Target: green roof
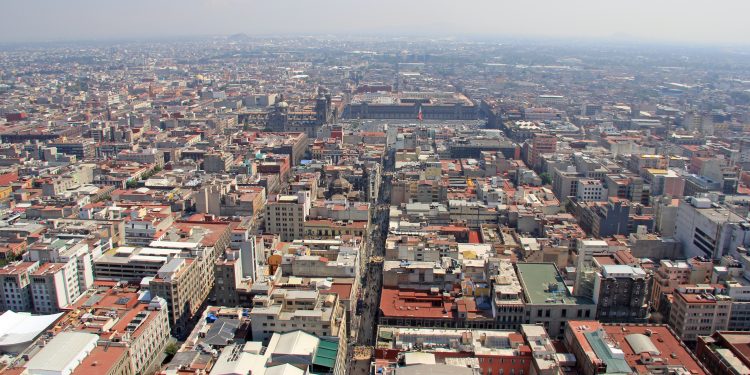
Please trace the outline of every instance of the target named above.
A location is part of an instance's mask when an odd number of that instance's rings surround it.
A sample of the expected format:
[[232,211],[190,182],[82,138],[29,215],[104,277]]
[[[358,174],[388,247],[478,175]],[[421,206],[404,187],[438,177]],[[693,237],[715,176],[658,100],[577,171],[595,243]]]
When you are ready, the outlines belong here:
[[338,351],[338,343],[333,341],[329,341],[321,339],[318,346],[313,362],[314,365],[326,367],[330,368],[334,368]]
[[552,263],[516,263],[518,274],[528,302],[532,304],[594,304],[590,299],[572,296],[569,292],[565,283],[556,266]]

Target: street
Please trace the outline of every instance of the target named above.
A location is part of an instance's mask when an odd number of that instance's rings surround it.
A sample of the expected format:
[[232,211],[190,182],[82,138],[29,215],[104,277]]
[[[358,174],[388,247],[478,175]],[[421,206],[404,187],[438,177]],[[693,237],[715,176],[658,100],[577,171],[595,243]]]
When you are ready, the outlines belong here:
[[[353,346],[359,346],[370,347],[374,346],[377,332],[380,298],[382,286],[382,273],[383,259],[385,255],[385,242],[388,232],[388,224],[391,181],[390,175],[385,175],[381,187],[379,203],[373,207],[374,214],[372,230],[366,247],[364,279],[361,289],[362,306],[361,313],[353,319],[354,323],[352,329],[356,329],[356,340]],[[350,374],[361,374],[368,373],[370,363],[369,361],[350,361]],[[354,349],[349,352],[354,355]]]

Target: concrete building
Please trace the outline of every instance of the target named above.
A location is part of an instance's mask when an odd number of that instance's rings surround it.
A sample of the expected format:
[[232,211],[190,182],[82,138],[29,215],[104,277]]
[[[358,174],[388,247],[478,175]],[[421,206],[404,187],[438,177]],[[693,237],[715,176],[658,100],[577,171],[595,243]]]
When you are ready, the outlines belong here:
[[731,312],[732,302],[730,297],[716,292],[716,288],[706,284],[682,285],[673,294],[673,304],[670,311],[669,324],[684,342],[695,342],[699,336],[707,336],[717,331],[727,330]]
[[416,121],[420,111],[424,119],[447,120],[472,120],[478,118],[478,107],[469,99],[465,95],[457,93],[427,92],[402,92],[400,93],[362,93],[354,96],[344,112],[344,117],[358,119],[411,119]]
[[706,375],[710,373],[698,360],[674,332],[664,325],[642,324],[603,324],[596,321],[580,321],[574,320],[568,322],[565,332],[565,345],[575,357],[575,370],[577,374],[590,375],[605,373],[649,374],[668,373]]
[[607,188],[602,181],[594,179],[579,179],[578,182],[578,186],[576,196],[577,200],[582,201],[606,201],[608,197],[607,192]]
[[528,161],[529,167],[530,167],[538,171],[541,166],[541,161],[540,154],[555,153],[557,150],[557,137],[549,134],[537,133],[532,139],[530,156]]
[[741,217],[730,210],[713,203],[707,198],[688,197],[679,202],[674,238],[681,243],[686,257],[702,256],[711,259],[718,259],[725,255],[731,255],[738,258],[737,248],[750,246],[750,224]]
[[748,354],[747,349],[750,344],[750,333],[746,332],[732,331],[719,331],[707,336],[699,336],[697,341],[696,356],[706,367],[711,369],[711,373],[715,375],[727,375],[746,374],[750,373],[750,357]]
[[565,322],[570,319],[577,319],[581,320],[594,319],[596,314],[596,304],[589,298],[573,296],[568,290],[559,272],[553,263],[516,263],[519,279],[524,292],[525,312],[525,319],[524,324],[539,324],[543,325],[551,337],[562,337],[565,329]]
[[630,205],[628,201],[617,198],[610,197],[608,202],[578,202],[575,204],[576,216],[579,220],[579,226],[592,236],[600,238],[608,237],[619,234],[622,235],[629,233],[629,223]]
[[660,262],[659,266],[654,274],[653,288],[651,294],[651,304],[655,311],[663,312],[662,306],[667,305],[667,296],[672,294],[680,285],[689,284],[702,284],[708,282],[714,263],[704,258],[693,258],[687,261],[676,261],[665,259]]
[[654,203],[655,213],[655,231],[664,237],[673,237],[674,235],[676,224],[676,220],[678,212],[679,199],[673,199],[667,196],[658,200]]
[[154,278],[150,279],[148,287],[152,294],[164,298],[167,302],[170,318],[170,324],[174,335],[181,337],[188,333],[187,329],[213,289],[215,281],[215,264],[219,254],[222,254],[229,244],[231,231],[236,224],[222,222],[202,221],[183,221],[175,223],[165,236],[176,241],[155,241],[150,245],[156,248],[181,249],[180,255],[167,261],[157,272]]
[[525,304],[524,303],[524,292],[522,288],[515,269],[510,261],[502,261],[498,262],[498,273],[492,278],[492,300],[493,314],[497,322],[497,327],[501,329],[517,329],[524,321]]
[[331,259],[324,257],[312,255],[305,255],[285,254],[282,258],[281,266],[284,274],[300,277],[347,278],[358,278],[360,265],[358,251],[351,249],[340,251],[335,258]]
[[154,295],[161,296],[166,299],[169,313],[170,326],[177,337],[186,334],[193,319],[210,292],[213,285],[206,287],[206,280],[202,277],[201,262],[195,259],[174,258],[159,269],[156,276],[149,283],[149,288]]
[[642,268],[621,264],[605,264],[600,266],[601,270],[594,281],[593,299],[597,307],[597,319],[603,322],[645,322],[649,316],[648,312],[649,308],[648,299],[649,293],[650,277]]
[[147,149],[135,151],[131,150],[124,150],[118,153],[115,160],[135,162],[142,164],[149,164],[158,167],[163,167],[165,162],[164,157],[164,152],[158,150],[154,148]]
[[310,213],[311,203],[310,195],[308,191],[301,191],[294,195],[279,195],[270,197],[266,207],[265,218],[265,231],[269,233],[279,234],[281,241],[291,241],[304,238],[305,228],[305,223]]
[[72,260],[76,262],[76,270],[80,292],[83,292],[92,287],[94,280],[94,272],[93,259],[101,256],[102,249],[110,245],[90,247],[88,241],[83,241],[79,238],[68,238],[63,232],[53,237],[46,237],[33,244],[24,255],[25,260],[34,262],[47,263],[51,262],[56,263],[67,263]]
[[563,200],[568,197],[574,197],[578,195],[578,180],[584,175],[578,172],[577,173],[575,166],[569,166],[565,169],[555,168],[552,172],[552,186],[554,194],[558,199]]
[[68,190],[75,189],[93,182],[95,165],[91,164],[77,164],[63,168],[55,173],[43,177],[40,181],[43,196],[48,197],[54,197],[62,194]]
[[161,355],[170,338],[169,316],[166,301],[159,297],[151,297],[148,293],[138,292],[135,288],[117,286],[114,282],[99,283],[99,288],[89,290],[72,306],[70,311],[59,324],[62,330],[90,332],[99,336],[98,344],[107,347],[128,347],[126,356],[134,374],[144,374],[156,369],[162,359]]
[[146,247],[141,248],[124,246],[113,249],[105,253],[94,261],[94,272],[97,280],[110,280],[119,281],[140,282],[143,278],[155,276],[161,267],[171,259],[181,254],[182,250],[178,248],[168,248]]
[[225,173],[230,167],[234,159],[230,153],[220,152],[204,154],[203,169],[208,173]]
[[15,262],[0,268],[0,278],[2,278],[2,288],[0,288],[0,301],[3,310],[22,311],[32,311],[33,305],[31,291],[31,276],[39,267],[39,262]]
[[35,271],[31,275],[31,292],[34,313],[45,314],[57,312],[71,304],[80,296],[81,292],[78,281],[78,270],[76,261],[72,259],[65,263],[47,263],[43,264]]
[[219,216],[221,213],[221,199],[224,192],[221,186],[211,184],[213,185],[208,185],[201,188],[196,195],[196,212],[210,214]]
[[319,337],[344,337],[345,328],[344,309],[336,294],[325,294],[315,290],[297,290],[275,289],[268,295],[258,295],[253,300],[253,307],[250,312],[252,336],[254,340],[268,342],[274,333],[283,333],[301,330]]
[[418,290],[429,290],[436,287],[440,290],[452,290],[454,285],[458,285],[461,280],[461,269],[458,265],[458,261],[444,256],[441,261],[385,261],[383,267],[383,287],[388,288],[402,288]]
[[526,348],[524,339],[516,331],[505,331],[474,329],[461,329],[382,326],[378,328],[376,358],[391,361],[401,356],[410,357],[415,353],[428,353],[434,355],[434,359],[439,362],[449,362],[451,358],[477,358],[481,374],[531,374],[530,369],[532,362],[532,353]]

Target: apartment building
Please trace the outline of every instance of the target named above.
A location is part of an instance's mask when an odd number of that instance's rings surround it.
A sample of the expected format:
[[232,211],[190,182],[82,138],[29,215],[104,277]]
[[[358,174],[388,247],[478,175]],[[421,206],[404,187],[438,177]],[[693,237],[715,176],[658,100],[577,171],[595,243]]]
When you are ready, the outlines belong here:
[[99,345],[118,347],[124,346],[128,348],[127,355],[130,364],[135,374],[143,374],[154,370],[160,363],[162,353],[170,338],[170,329],[167,303],[162,297],[152,297],[131,287],[123,287],[113,282],[97,283],[97,288],[87,291],[71,308],[58,324],[61,330],[89,332],[99,336]]
[[539,324],[543,325],[551,337],[562,337],[565,327],[565,322],[570,319],[577,319],[581,320],[594,319],[596,314],[596,304],[590,298],[574,296],[569,292],[559,272],[553,263],[516,263],[516,270],[524,293],[525,311],[525,319],[524,324]]
[[531,152],[528,161],[529,167],[533,168],[537,170],[541,167],[541,154],[550,153],[555,153],[557,149],[557,136],[541,133],[536,133],[532,139],[531,144]]
[[670,311],[669,324],[684,342],[695,342],[699,336],[707,336],[716,331],[727,330],[729,325],[729,320],[731,312],[732,302],[730,297],[719,293],[715,287],[706,284],[686,285],[678,287],[673,294],[673,304]]
[[593,299],[597,309],[597,319],[603,322],[645,322],[649,316],[648,289],[650,282],[650,277],[642,268],[624,264],[603,264],[599,266],[600,271],[594,281],[593,294]]
[[31,292],[33,308],[34,312],[40,314],[48,314],[57,312],[71,304],[80,296],[81,292],[78,281],[78,270],[76,261],[72,259],[65,263],[47,263],[40,265],[38,269],[31,274]]
[[205,286],[206,280],[203,279],[201,269],[201,261],[189,258],[173,258],[160,268],[156,275],[149,283],[149,289],[154,295],[163,297],[167,302],[170,325],[174,334],[179,337],[188,333],[191,322],[212,289]]
[[665,259],[660,261],[659,266],[654,274],[654,278],[651,296],[651,305],[657,311],[662,311],[662,306],[666,304],[666,297],[672,293],[679,286],[685,284],[698,284],[707,282],[711,273],[713,267],[713,263],[704,258],[692,258],[687,261],[676,261]]
[[92,286],[94,281],[94,272],[93,259],[98,258],[101,254],[102,248],[110,245],[90,246],[90,242],[81,239],[77,237],[73,238],[69,238],[64,234],[60,233],[53,237],[46,237],[33,244],[24,255],[24,259],[28,261],[38,261],[43,264],[51,262],[56,263],[67,263],[72,260],[76,262],[76,270],[80,292],[84,292]]
[[270,197],[266,206],[265,217],[265,232],[281,235],[281,241],[291,241],[304,238],[305,234],[305,223],[310,213],[311,203],[309,192],[305,191],[301,191],[294,195],[275,195]]
[[161,235],[173,224],[175,215],[172,212],[170,206],[162,205],[154,205],[152,206],[135,206],[123,213],[128,216],[124,220],[124,229],[125,243],[131,246],[146,246],[154,240],[159,240]]
[[0,290],[0,301],[3,310],[22,311],[32,311],[33,305],[31,291],[31,276],[39,267],[39,262],[18,262],[12,263],[0,268],[0,277],[2,280],[2,287]]
[[576,197],[578,201],[606,201],[608,196],[608,192],[607,188],[602,181],[594,179],[578,179],[578,185]]
[[336,294],[328,294],[315,290],[297,290],[276,288],[267,295],[257,295],[253,300],[253,307],[250,312],[252,336],[253,340],[267,342],[274,333],[281,333],[301,330],[319,337],[343,337],[346,331],[344,315],[344,309]]

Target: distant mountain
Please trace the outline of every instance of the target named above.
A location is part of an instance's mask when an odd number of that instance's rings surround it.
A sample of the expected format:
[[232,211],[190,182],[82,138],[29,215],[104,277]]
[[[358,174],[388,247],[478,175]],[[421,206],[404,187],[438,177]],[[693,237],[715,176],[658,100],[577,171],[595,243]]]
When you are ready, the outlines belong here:
[[251,38],[246,34],[242,33],[238,33],[238,34],[229,35],[228,40],[237,42],[238,41],[249,41]]

